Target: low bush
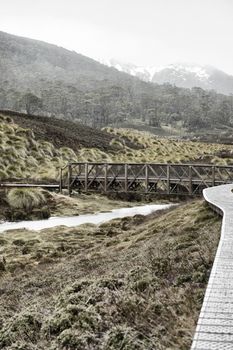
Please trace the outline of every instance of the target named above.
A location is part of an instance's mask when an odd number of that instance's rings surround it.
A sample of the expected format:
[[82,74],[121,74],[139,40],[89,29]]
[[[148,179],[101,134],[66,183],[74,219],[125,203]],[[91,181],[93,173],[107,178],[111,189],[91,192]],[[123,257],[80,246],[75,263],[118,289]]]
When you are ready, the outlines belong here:
[[26,211],[26,212],[30,212],[34,209],[39,208],[46,204],[46,199],[44,195],[40,189],[19,188],[15,188],[10,190],[7,194],[7,199],[10,206],[11,207],[17,209],[22,209]]

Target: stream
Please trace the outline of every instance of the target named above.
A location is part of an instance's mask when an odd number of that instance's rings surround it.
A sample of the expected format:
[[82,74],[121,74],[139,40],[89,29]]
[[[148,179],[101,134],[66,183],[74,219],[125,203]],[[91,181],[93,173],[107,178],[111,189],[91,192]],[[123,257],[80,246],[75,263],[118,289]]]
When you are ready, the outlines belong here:
[[113,219],[120,218],[137,215],[147,215],[158,210],[170,208],[171,204],[150,204],[152,205],[135,206],[137,207],[114,209],[109,212],[93,214],[86,214],[77,216],[65,217],[50,217],[49,219],[32,221],[9,222],[5,222],[0,224],[0,233],[1,233],[7,230],[12,230],[25,228],[25,229],[38,231],[47,228],[58,226],[63,226],[72,227],[77,226],[88,223],[93,224],[100,224],[109,221]]

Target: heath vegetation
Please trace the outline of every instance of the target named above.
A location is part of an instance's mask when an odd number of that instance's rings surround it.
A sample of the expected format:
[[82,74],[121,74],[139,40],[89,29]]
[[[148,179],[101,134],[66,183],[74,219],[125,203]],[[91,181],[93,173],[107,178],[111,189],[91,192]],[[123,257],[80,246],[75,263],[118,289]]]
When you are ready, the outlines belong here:
[[1,235],[0,245],[1,265],[0,277],[1,287],[0,316],[0,348],[5,349],[58,349],[65,350],[70,349],[117,350],[122,349],[133,350],[164,349],[183,350],[189,349],[196,322],[219,238],[221,221],[202,201],[198,200],[146,217],[139,215],[132,218],[117,219],[99,226],[85,225],[75,228],[58,227],[37,232],[24,230],[10,231]]
[[[173,163],[190,162],[209,163],[222,165],[233,164],[233,157],[232,146],[226,145],[186,141],[179,141],[175,139],[160,138],[149,133],[128,129],[105,128],[103,131],[104,138],[104,147],[97,148],[91,147],[88,148],[81,145],[78,147],[67,147],[63,144],[59,149],[57,146],[45,139],[37,138],[31,129],[25,129],[17,124],[7,115],[0,114],[0,160],[1,164],[0,177],[1,180],[12,179],[27,179],[32,178],[35,180],[58,180],[59,174],[59,169],[65,165],[70,161],[86,161],[93,162],[97,161],[108,162],[159,162],[163,163],[168,162]],[[105,135],[110,135],[108,141],[109,149],[104,148],[107,139]],[[36,133],[41,136],[37,128]]]

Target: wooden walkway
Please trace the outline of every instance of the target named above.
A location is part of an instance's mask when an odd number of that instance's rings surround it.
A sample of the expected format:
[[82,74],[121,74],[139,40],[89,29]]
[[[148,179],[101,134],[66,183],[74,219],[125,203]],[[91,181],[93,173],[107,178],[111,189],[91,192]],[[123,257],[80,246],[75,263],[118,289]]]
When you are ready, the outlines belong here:
[[233,184],[205,189],[203,192],[205,200],[210,203],[213,209],[223,215],[221,236],[216,255],[209,280],[204,299],[192,345],[191,350],[228,350],[233,349],[233,193],[231,192],[233,188]]
[[73,190],[83,192],[127,192],[150,193],[155,193],[169,195],[178,195],[201,196],[204,188],[221,185],[222,184],[233,183],[233,166],[218,166],[198,164],[169,164],[147,163],[87,163],[81,162],[79,163],[69,163],[65,168],[61,169],[60,188],[67,188],[70,195]]
[[0,183],[0,188],[37,188],[54,189],[58,189],[60,188],[59,184],[39,184],[21,183],[12,183],[8,182],[10,183]]

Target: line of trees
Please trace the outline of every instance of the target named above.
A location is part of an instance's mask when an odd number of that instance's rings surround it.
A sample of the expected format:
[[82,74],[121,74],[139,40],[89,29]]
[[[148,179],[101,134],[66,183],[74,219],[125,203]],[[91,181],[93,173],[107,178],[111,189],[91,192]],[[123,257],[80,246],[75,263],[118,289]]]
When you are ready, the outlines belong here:
[[200,129],[204,127],[214,127],[220,124],[229,125],[233,125],[233,96],[227,96],[218,94],[214,91],[206,91],[200,88],[185,89],[176,87],[168,84],[160,85],[154,85],[153,89],[137,92],[130,86],[119,86],[115,85],[86,91],[82,91],[71,85],[66,85],[62,82],[57,81],[53,83],[49,82],[46,89],[37,91],[32,91],[20,92],[11,88],[9,89],[2,87],[0,90],[0,108],[12,109],[30,114],[39,114],[53,116],[81,121],[83,123],[98,128],[111,124],[119,125],[126,121],[131,121],[134,119],[141,119],[141,121],[152,126],[159,127],[161,123],[174,124],[180,122],[189,129]]

